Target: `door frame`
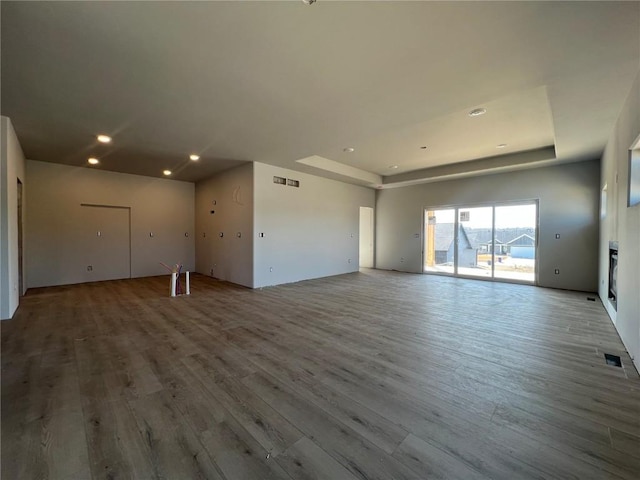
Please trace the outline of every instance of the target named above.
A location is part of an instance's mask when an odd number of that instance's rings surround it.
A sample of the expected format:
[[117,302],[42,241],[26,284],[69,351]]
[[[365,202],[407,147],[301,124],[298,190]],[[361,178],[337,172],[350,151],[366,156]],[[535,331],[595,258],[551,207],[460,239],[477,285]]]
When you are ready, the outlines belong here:
[[[375,212],[373,207],[363,206],[359,206],[359,222],[358,245],[358,258],[359,268],[375,268]],[[370,266],[364,267],[360,264],[361,250],[363,240],[362,229],[362,220],[364,212],[370,212],[370,230],[367,235],[370,237],[371,251]]]
[[[429,206],[424,207],[422,211],[422,274],[438,275],[468,279],[530,285],[538,286],[539,270],[539,254],[538,256],[540,221],[540,203],[538,198],[507,201],[472,203]],[[533,204],[536,206],[535,231],[535,247],[534,280],[531,282],[522,280],[505,278],[495,278],[494,274],[495,270],[495,231],[496,207],[524,205],[530,205]],[[461,209],[474,208],[480,207],[492,207],[492,265],[490,277],[479,277],[461,274],[458,271],[458,243],[459,219],[459,213]],[[427,237],[424,234],[427,223],[427,211],[445,210],[448,209],[454,209],[454,266],[453,273],[443,272],[436,272],[426,271],[425,264],[426,260],[425,255]]]
[[132,278],[132,262],[131,229],[131,207],[127,206],[109,205],[103,204],[99,204],[81,203],[80,206],[83,207],[104,208],[109,209],[113,209],[126,210],[128,214],[128,251],[129,249],[128,264],[129,276],[123,278]]

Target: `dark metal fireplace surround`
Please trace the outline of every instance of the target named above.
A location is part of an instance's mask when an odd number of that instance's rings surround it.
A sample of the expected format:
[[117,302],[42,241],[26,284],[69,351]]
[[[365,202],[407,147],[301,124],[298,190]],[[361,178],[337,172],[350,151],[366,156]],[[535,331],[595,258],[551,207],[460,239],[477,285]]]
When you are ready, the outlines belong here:
[[618,256],[618,242],[610,241],[609,244],[609,273],[608,296],[609,300],[613,306],[616,311],[617,309],[617,278]]

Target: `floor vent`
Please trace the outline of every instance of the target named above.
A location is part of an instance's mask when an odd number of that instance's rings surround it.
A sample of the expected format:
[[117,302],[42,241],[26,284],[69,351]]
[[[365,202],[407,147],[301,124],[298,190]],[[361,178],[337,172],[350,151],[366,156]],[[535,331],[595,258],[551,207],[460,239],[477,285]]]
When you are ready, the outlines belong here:
[[595,302],[596,300],[596,298],[594,297],[587,297],[587,300],[590,301]]
[[604,356],[607,364],[610,365],[618,367],[622,367],[621,359],[620,356],[613,355],[611,354],[606,354],[605,352]]

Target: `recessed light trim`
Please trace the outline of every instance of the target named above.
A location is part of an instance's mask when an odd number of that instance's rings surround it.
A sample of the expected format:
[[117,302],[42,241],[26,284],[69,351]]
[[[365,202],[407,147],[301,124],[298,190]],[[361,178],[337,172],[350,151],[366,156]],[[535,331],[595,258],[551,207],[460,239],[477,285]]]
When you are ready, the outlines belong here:
[[194,161],[198,161],[200,158],[200,156],[196,154],[192,154],[189,156],[190,160]]
[[92,165],[96,165],[100,163],[98,159],[94,157],[92,157],[88,159],[88,163]]
[[351,153],[355,151],[355,148],[351,147],[347,147],[342,150],[347,153]]
[[496,148],[501,149],[505,148],[508,145],[504,143],[501,144],[498,144],[496,147]]
[[486,114],[486,112],[487,112],[485,108],[477,108],[472,110],[467,114],[471,117],[477,117]]
[[163,171],[163,173],[165,176],[169,176],[173,173],[169,170],[167,169]]
[[101,143],[109,143],[113,140],[112,139],[110,136],[102,134],[98,134],[96,138]]

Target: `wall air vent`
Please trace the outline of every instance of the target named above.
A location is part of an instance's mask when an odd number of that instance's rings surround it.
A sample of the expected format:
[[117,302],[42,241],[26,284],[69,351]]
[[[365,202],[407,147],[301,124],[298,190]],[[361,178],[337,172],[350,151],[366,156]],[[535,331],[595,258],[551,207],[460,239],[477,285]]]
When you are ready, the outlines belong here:
[[273,183],[282,185],[286,185],[287,181],[287,179],[283,177],[274,176],[273,179]]
[[610,365],[618,367],[622,367],[622,364],[620,356],[605,353],[604,355],[607,365]]

